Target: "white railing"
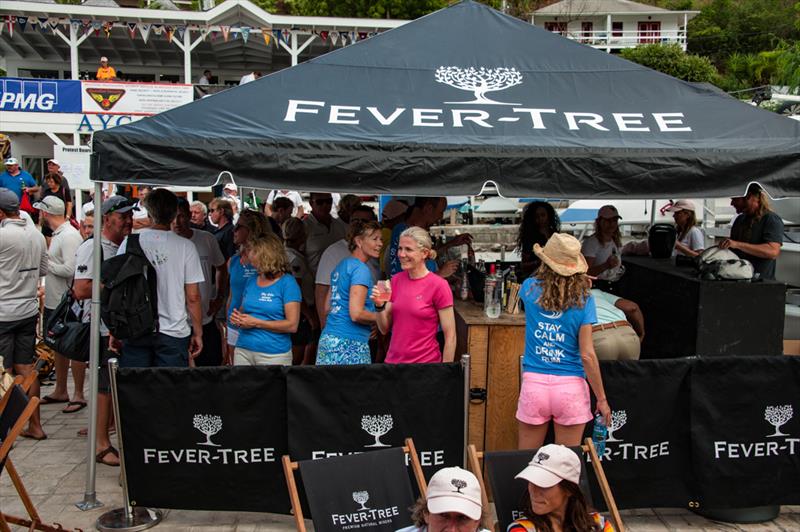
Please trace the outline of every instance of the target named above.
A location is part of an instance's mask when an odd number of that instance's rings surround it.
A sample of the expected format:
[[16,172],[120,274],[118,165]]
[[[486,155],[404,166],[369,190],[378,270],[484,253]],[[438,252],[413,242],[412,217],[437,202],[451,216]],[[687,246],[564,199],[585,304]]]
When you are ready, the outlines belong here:
[[597,31],[559,31],[553,32],[571,39],[598,48],[628,48],[646,44],[656,43],[665,44],[677,43],[685,48],[686,42],[686,32],[682,30],[632,31],[610,31],[601,30]]

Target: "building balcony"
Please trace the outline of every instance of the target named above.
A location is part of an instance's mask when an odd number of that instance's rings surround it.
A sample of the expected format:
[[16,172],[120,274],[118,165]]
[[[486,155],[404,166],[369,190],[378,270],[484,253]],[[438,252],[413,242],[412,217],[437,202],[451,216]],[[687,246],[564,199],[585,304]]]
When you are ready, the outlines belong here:
[[686,51],[686,30],[632,31],[601,31],[557,31],[553,32],[572,40],[600,49],[610,51],[636,47],[645,44],[678,44]]

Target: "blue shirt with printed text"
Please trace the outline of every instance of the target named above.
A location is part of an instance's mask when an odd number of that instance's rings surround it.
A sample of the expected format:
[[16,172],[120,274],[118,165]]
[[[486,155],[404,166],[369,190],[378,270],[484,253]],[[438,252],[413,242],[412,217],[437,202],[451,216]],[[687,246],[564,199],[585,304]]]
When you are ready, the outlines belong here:
[[372,328],[368,325],[357,323],[352,321],[349,314],[350,288],[355,285],[365,286],[367,290],[367,295],[364,306],[366,311],[375,311],[374,304],[369,297],[369,293],[375,282],[370,269],[366,264],[351,256],[341,261],[331,274],[330,303],[330,308],[323,333],[336,337],[367,342]]
[[538,279],[532,277],[525,280],[520,291],[524,303],[526,320],[525,349],[523,364],[524,371],[544,374],[585,377],[579,346],[579,330],[582,325],[597,323],[597,318],[594,297],[590,295],[582,308],[573,307],[561,312],[549,312],[540,307],[537,302],[542,292]]
[[[260,320],[278,321],[286,318],[284,305],[289,302],[301,302],[301,292],[296,280],[292,275],[284,274],[275,282],[269,286],[265,287],[258,286],[258,275],[247,279],[242,299],[242,312]],[[291,350],[291,335],[287,333],[280,333],[258,328],[241,328],[236,346],[256,352],[270,354],[283,354]]]

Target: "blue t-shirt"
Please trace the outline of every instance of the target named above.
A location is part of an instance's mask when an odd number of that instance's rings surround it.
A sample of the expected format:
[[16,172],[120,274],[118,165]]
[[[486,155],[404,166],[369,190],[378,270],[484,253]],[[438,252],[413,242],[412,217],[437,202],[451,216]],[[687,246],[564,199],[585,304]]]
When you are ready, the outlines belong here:
[[[300,289],[294,277],[289,274],[284,274],[270,286],[264,287],[258,286],[258,276],[253,276],[247,280],[242,300],[242,312],[262,320],[278,321],[286,318],[284,304],[292,302],[300,302],[302,298]],[[259,328],[241,328],[236,346],[256,352],[270,354],[282,354],[291,350],[291,335],[287,333],[279,333]]]
[[590,295],[582,308],[574,307],[562,312],[552,312],[542,309],[537,302],[542,292],[538,279],[532,277],[524,281],[521,290],[521,296],[524,303],[526,320],[525,351],[523,362],[524,371],[544,374],[586,377],[580,355],[579,344],[579,330],[582,325],[597,323],[595,299]]
[[228,323],[230,327],[237,328],[230,324],[230,316],[234,308],[238,308],[241,304],[242,295],[247,281],[252,277],[257,276],[257,271],[251,264],[242,264],[239,253],[237,253],[230,258],[229,284],[230,288],[230,307],[228,310]]
[[9,189],[15,193],[19,199],[21,199],[22,193],[22,182],[27,187],[36,187],[36,182],[32,175],[21,169],[20,173],[15,176],[11,176],[8,171],[4,171],[0,176],[0,187]]
[[348,257],[340,262],[331,274],[330,303],[330,309],[323,333],[336,337],[367,342],[372,328],[368,325],[357,323],[352,321],[349,314],[350,288],[354,285],[360,285],[367,288],[367,297],[365,301],[365,310],[370,311],[375,311],[374,304],[369,297],[369,293],[375,281],[368,266],[356,258]]
[[[406,223],[401,222],[393,228],[388,252],[389,254],[390,277],[402,271],[397,252],[399,244],[399,239],[402,232],[409,227]],[[436,261],[432,259],[428,259],[426,262],[426,266],[429,271],[435,273],[438,269]]]

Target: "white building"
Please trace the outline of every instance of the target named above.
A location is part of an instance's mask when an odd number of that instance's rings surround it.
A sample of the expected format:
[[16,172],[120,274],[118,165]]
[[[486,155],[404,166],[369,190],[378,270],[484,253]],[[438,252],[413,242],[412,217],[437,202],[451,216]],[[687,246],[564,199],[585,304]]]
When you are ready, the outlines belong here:
[[699,11],[673,11],[628,0],[563,0],[533,12],[530,23],[596,48],[611,52],[644,44],[657,43],[677,43],[686,51],[687,22],[700,13]]
[[[228,0],[207,11],[183,11],[167,0],[161,1],[162,9],[128,8],[132,0],[87,0],[80,5],[59,4],[52,0],[19,1],[5,0],[0,3],[0,68],[6,71],[7,78],[0,78],[0,132],[11,137],[13,155],[21,160],[23,168],[40,177],[46,160],[55,156],[70,168],[65,173],[74,189],[88,188],[88,146],[93,132],[128,123],[191,101],[195,97],[192,82],[197,82],[205,70],[212,71],[212,84],[237,85],[243,75],[257,71],[266,75],[406,23],[399,20],[283,16],[268,13],[247,0]],[[122,81],[100,83],[93,81],[101,57],[106,56]]]

